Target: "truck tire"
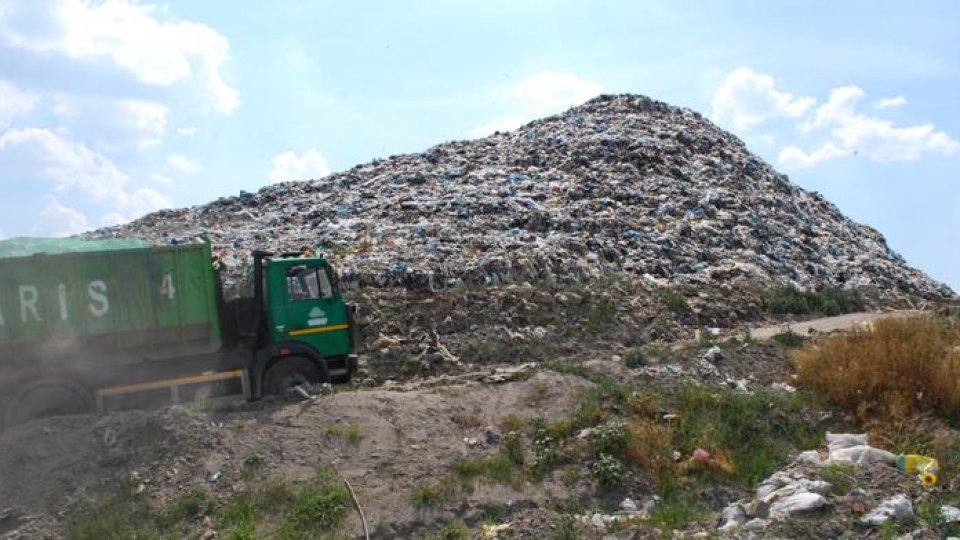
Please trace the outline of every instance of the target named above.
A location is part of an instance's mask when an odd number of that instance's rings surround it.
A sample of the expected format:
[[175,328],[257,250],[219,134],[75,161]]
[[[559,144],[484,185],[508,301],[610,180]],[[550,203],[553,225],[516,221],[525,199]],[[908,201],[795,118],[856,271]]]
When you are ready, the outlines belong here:
[[304,357],[283,358],[268,370],[264,379],[264,394],[282,395],[297,386],[320,383],[323,379],[322,369],[314,362]]
[[24,388],[8,403],[4,413],[4,428],[8,429],[12,427],[34,419],[60,415],[86,414],[93,410],[93,401],[88,391],[82,386],[72,381],[64,379],[49,379],[33,382]]

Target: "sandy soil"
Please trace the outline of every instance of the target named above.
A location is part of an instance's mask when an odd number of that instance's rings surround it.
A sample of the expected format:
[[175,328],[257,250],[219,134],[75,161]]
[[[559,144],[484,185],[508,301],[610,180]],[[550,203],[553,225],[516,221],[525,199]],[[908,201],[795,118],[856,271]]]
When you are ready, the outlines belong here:
[[[57,517],[65,502],[96,490],[98,486],[133,474],[158,503],[193,485],[202,484],[225,498],[268,477],[289,479],[308,478],[319,465],[335,468],[352,484],[372,526],[389,524],[397,535],[428,524],[442,517],[414,509],[409,500],[410,490],[421,482],[433,482],[457,459],[497,452],[495,447],[485,444],[485,430],[496,428],[507,415],[555,420],[573,408],[579,390],[591,384],[581,377],[540,371],[527,380],[497,384],[454,385],[410,391],[370,390],[336,393],[298,404],[262,404],[254,410],[210,414],[178,406],[153,412],[139,411],[116,413],[100,418],[86,416],[57,418],[29,423],[0,436],[0,509],[9,508],[7,520],[0,511],[0,537],[61,532]],[[517,490],[504,486],[483,486],[470,495],[460,513],[511,500],[536,505],[558,495],[559,487],[546,482]],[[244,468],[244,462],[256,454],[261,465],[253,478]],[[336,427],[356,426],[361,436],[353,442]],[[361,531],[361,523],[355,515],[343,529]]]

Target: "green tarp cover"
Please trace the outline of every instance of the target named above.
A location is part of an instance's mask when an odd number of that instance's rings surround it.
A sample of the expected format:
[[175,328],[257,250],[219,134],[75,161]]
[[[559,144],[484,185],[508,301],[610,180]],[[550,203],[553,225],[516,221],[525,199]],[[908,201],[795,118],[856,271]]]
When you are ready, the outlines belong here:
[[4,240],[0,240],[0,258],[8,258],[23,257],[41,253],[46,254],[54,254],[87,252],[121,250],[150,247],[151,243],[137,239],[118,239],[86,240],[74,238],[37,238],[19,237]]

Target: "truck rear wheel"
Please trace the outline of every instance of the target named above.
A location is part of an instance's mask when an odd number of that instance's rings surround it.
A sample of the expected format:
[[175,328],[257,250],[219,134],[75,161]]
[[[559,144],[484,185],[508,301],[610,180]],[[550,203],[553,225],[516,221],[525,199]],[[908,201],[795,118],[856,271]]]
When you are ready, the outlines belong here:
[[300,357],[282,359],[270,368],[264,379],[264,393],[275,395],[282,395],[297,386],[315,384],[323,381],[323,374],[319,366],[309,359]]
[[13,398],[7,406],[4,415],[4,427],[9,428],[34,419],[60,415],[83,414],[91,412],[93,408],[93,403],[89,392],[79,384],[65,379],[50,379],[37,381],[28,385]]

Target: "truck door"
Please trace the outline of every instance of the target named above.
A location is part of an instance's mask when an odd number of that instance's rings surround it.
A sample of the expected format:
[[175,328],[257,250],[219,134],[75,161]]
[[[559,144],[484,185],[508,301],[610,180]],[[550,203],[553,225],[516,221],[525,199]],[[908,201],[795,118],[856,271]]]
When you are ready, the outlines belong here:
[[349,352],[349,339],[346,308],[331,280],[329,267],[321,262],[313,262],[289,267],[286,273],[286,285],[287,301],[286,306],[288,339],[294,339],[308,343],[325,356],[343,355]]

